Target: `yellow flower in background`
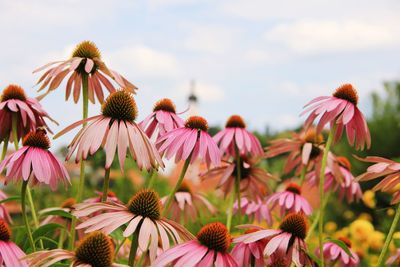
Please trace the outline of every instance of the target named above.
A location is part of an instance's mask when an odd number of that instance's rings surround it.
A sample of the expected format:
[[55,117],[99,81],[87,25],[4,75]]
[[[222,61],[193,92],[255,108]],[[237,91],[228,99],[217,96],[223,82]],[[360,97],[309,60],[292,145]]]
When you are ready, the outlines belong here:
[[371,249],[376,250],[381,250],[381,249],[383,246],[385,238],[385,235],[381,232],[377,231],[373,231],[369,236],[368,239],[368,243]]
[[366,220],[367,221],[372,222],[373,218],[372,217],[369,213],[361,213],[358,217],[358,219],[362,220]]
[[362,199],[365,205],[370,208],[374,208],[376,207],[375,192],[371,190],[368,190],[364,192]]
[[354,213],[352,211],[348,210],[346,210],[343,215],[345,219],[350,220],[354,218]]
[[390,208],[387,210],[387,215],[391,217],[395,214],[395,213],[394,209]]
[[332,233],[335,231],[336,231],[337,227],[337,224],[335,222],[331,221],[330,221],[326,223],[324,227],[325,228],[325,232]]
[[364,219],[358,219],[351,223],[349,228],[352,239],[359,241],[367,241],[369,236],[374,230],[374,226],[368,221]]

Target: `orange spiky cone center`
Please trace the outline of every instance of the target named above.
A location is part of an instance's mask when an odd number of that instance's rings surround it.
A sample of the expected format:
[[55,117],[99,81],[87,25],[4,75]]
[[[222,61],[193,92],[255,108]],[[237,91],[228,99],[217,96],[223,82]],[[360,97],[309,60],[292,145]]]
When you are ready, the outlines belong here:
[[197,238],[200,243],[205,246],[212,250],[220,252],[226,252],[231,244],[231,237],[225,225],[221,223],[217,222],[208,224],[201,228],[197,235]]

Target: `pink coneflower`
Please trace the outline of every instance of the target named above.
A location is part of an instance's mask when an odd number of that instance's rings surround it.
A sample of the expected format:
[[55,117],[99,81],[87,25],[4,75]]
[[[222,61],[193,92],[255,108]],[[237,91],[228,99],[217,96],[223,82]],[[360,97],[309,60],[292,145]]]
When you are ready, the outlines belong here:
[[171,264],[175,266],[192,266],[199,267],[206,266],[210,267],[212,266],[219,267],[228,266],[237,267],[239,266],[235,259],[227,252],[231,243],[231,238],[227,228],[222,224],[217,222],[215,223],[211,223],[206,225],[198,232],[196,240],[192,240],[169,249],[159,256],[152,266],[155,267],[162,267]]
[[61,181],[65,186],[71,182],[67,171],[61,162],[48,150],[50,146],[50,142],[44,129],[38,129],[25,136],[23,143],[23,147],[6,157],[0,164],[0,173],[5,169],[7,169],[5,177],[7,182],[29,181],[33,185],[38,184],[46,184],[50,186],[52,190],[56,190],[58,182]]
[[[277,180],[274,176],[266,171],[262,168],[257,167],[257,160],[245,157],[241,157],[240,162],[240,171],[241,175],[240,186],[240,192],[246,194],[249,198],[263,197],[269,190],[268,185],[268,181],[272,179]],[[218,187],[224,192],[225,196],[233,191],[236,176],[238,171],[238,167],[235,160],[234,162],[225,162],[222,166],[213,168],[201,175],[201,179],[210,179],[214,178],[219,177]]]
[[[49,63],[35,70],[34,73],[49,68],[40,78],[36,84],[42,84],[38,91],[40,91],[47,87],[49,87],[47,91],[41,98],[57,88],[68,74],[73,73],[68,79],[66,87],[66,101],[69,98],[72,91],[74,102],[77,103],[80,96],[82,86],[86,86],[88,90],[88,94],[89,100],[93,103],[95,103],[95,95],[100,103],[102,103],[104,99],[103,87],[105,87],[110,93],[115,92],[115,88],[106,76],[115,80],[118,85],[134,93],[137,88],[118,73],[109,69],[101,59],[100,51],[94,43],[90,41],[83,41],[76,46],[70,59],[63,61],[58,61]],[[48,68],[56,63],[58,65]],[[86,81],[87,85],[83,85]]]
[[168,98],[165,98],[158,101],[153,108],[153,112],[142,121],[139,125],[150,139],[154,135],[158,138],[166,133],[178,128],[184,127],[184,122],[176,113],[176,108],[174,103]]
[[39,127],[48,127],[44,119],[44,117],[56,123],[45,111],[36,99],[27,97],[23,88],[18,85],[10,84],[3,91],[0,100],[0,142],[8,142],[8,141],[12,135],[12,121],[14,116],[16,121],[15,123],[17,130],[17,139],[19,140],[25,135]]
[[286,187],[284,191],[275,193],[270,196],[267,201],[267,205],[271,205],[271,210],[276,206],[280,206],[280,213],[282,217],[286,212],[302,212],[307,215],[311,215],[312,211],[312,208],[308,201],[301,195],[301,187],[295,183],[289,183]]
[[152,261],[155,259],[158,245],[158,240],[160,237],[163,250],[168,249],[171,241],[173,244],[181,242],[181,237],[184,239],[191,239],[192,237],[188,231],[178,224],[161,216],[161,206],[158,194],[151,190],[142,190],[135,194],[126,205],[115,203],[84,203],[76,205],[72,214],[80,218],[88,216],[101,210],[103,213],[90,218],[78,225],[77,229],[86,228],[85,232],[90,232],[98,230],[108,234],[124,225],[128,224],[123,233],[124,238],[133,235],[137,237],[139,248],[145,252],[149,246],[150,257]]
[[390,266],[394,264],[394,266],[398,266],[400,262],[400,248],[399,248],[397,249],[396,250],[394,254],[393,254],[387,259],[386,263],[389,267]]
[[[362,193],[360,185],[355,179],[351,172],[351,164],[347,158],[338,156],[333,158],[333,163],[330,167],[326,167],[325,171],[324,190],[326,192],[330,190],[334,191],[339,189],[339,199],[342,200],[345,196],[349,203],[362,198]],[[307,174],[306,178],[311,186],[318,186],[319,182],[316,171],[313,171]]]
[[[255,242],[249,243],[240,242],[236,244],[231,252],[231,254],[235,259],[239,266],[245,267],[254,266],[261,267],[265,266],[266,262],[264,258],[263,252],[266,245],[268,241],[265,239],[261,239]],[[259,229],[250,229],[246,230],[245,234],[251,233],[259,231]]]
[[315,163],[321,160],[322,153],[321,144],[324,142],[322,134],[317,134],[315,128],[308,128],[310,129],[304,130],[300,133],[293,133],[291,138],[287,138],[277,139],[270,142],[271,146],[267,147],[265,155],[268,159],[282,154],[289,153],[289,154],[284,167],[284,173],[286,174],[290,173],[294,168],[297,174],[301,173],[302,168],[306,168],[310,170],[314,169]]
[[136,161],[139,168],[149,170],[160,166],[164,166],[157,150],[142,130],[134,121],[137,116],[137,108],[136,103],[132,96],[132,94],[124,90],[120,90],[110,94],[102,106],[102,114],[79,121],[69,126],[55,136],[54,138],[58,137],[86,122],[90,122],[87,126],[81,129],[75,137],[69,146],[69,151],[65,160],[69,160],[77,149],[76,162],[87,159],[88,155],[94,155],[100,147],[104,148],[106,155],[105,169],[110,169],[112,162],[118,148],[118,157],[121,169],[123,172],[124,163],[126,158],[127,150],[129,149],[131,156]]
[[305,107],[306,108],[301,115],[311,112],[305,122],[305,127],[308,128],[318,116],[321,116],[317,125],[317,132],[321,132],[325,125],[329,123],[336,126],[335,133],[334,133],[336,141],[340,139],[343,133],[345,127],[348,141],[352,147],[355,143],[355,149],[364,149],[365,144],[369,148],[371,144],[371,139],[369,130],[365,119],[363,115],[357,107],[358,101],[358,94],[354,87],[350,84],[345,84],[336,89],[332,96],[324,96],[318,97],[309,102]]
[[224,129],[217,133],[213,138],[218,145],[222,153],[225,154],[225,153],[234,157],[237,157],[236,148],[240,154],[242,155],[259,156],[263,154],[263,150],[261,145],[258,139],[251,133],[246,129],[246,125],[244,121],[241,116],[236,115],[232,115],[228,120]]
[[51,265],[64,260],[72,260],[70,266],[77,267],[92,267],[103,266],[112,267],[127,266],[124,265],[113,263],[114,257],[114,246],[111,238],[101,232],[97,231],[84,237],[74,251],[70,251],[62,249],[44,250],[27,255],[24,259],[28,261],[30,267],[34,267],[51,266]]
[[[242,197],[240,202],[241,210],[241,214],[243,214],[247,215],[250,219],[251,220],[255,220],[260,223],[263,222],[267,222],[268,225],[272,225],[272,217],[270,208],[268,206],[265,201],[258,197],[254,200],[250,199],[246,197]],[[236,200],[233,206],[233,212],[234,214],[238,212],[239,208],[239,202],[237,201]]]
[[208,124],[206,120],[199,116],[192,116],[187,119],[184,127],[178,128],[171,131],[160,137],[157,142],[157,146],[159,149],[160,153],[165,153],[167,159],[171,159],[175,155],[175,162],[178,162],[182,160],[187,160],[190,156],[190,161],[193,163],[196,159],[201,158],[209,166],[212,164],[216,166],[220,165],[221,155],[219,150],[215,142],[208,133]]
[[[338,263],[339,265],[337,266],[346,267],[355,267],[359,266],[360,262],[360,260],[358,256],[351,248],[351,241],[346,238],[342,237],[338,239],[341,240],[348,248],[351,254],[351,256],[347,254],[345,250],[335,243],[329,241],[324,244],[323,251],[325,258],[329,260],[333,263]],[[316,254],[318,254],[319,256],[319,251],[317,248]]]
[[[200,214],[204,214],[204,212],[212,214],[216,213],[216,209],[202,194],[194,192],[191,187],[187,182],[183,182],[177,192],[175,193],[173,201],[170,208],[168,217],[173,219],[179,222],[179,218],[183,218],[185,223],[190,222],[194,222],[198,220]],[[167,200],[167,196],[161,198],[161,202],[164,206]]]
[[0,219],[0,256],[1,266],[10,267],[24,267],[28,266],[25,260],[20,259],[25,256],[25,253],[14,243],[10,240],[11,236],[11,230],[7,224],[3,219]]
[[[6,221],[8,223],[12,223],[12,220],[10,215],[5,205],[4,204],[0,204],[0,219],[2,219]],[[7,194],[0,190],[0,201],[8,198]]]
[[267,238],[268,242],[264,249],[264,255],[269,257],[275,253],[283,253],[294,262],[296,266],[306,266],[308,259],[306,252],[307,248],[306,244],[304,240],[307,233],[307,221],[303,214],[299,213],[290,213],[284,217],[279,227],[279,230],[269,229],[264,229],[257,226],[250,226],[260,230],[255,232],[246,234],[238,237],[234,239],[233,243],[243,243],[247,244],[256,242],[263,239]]
[[400,195],[398,190],[393,192],[394,187],[400,182],[400,163],[385,158],[379,157],[375,157],[370,156],[363,159],[356,157],[360,160],[365,162],[376,163],[370,166],[369,166],[366,172],[356,177],[356,181],[367,181],[375,179],[379,177],[385,177],[372,189],[376,191],[379,190],[386,192],[393,193],[393,198],[390,204],[395,204],[400,202]]

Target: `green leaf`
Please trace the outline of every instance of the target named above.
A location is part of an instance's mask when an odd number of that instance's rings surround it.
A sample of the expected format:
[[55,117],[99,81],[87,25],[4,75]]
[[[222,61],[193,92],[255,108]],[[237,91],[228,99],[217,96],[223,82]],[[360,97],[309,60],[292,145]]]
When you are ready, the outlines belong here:
[[349,248],[343,241],[335,239],[329,238],[328,238],[324,241],[326,242],[330,242],[334,243],[343,249],[346,253],[347,254],[352,258],[354,258]]
[[321,266],[320,262],[321,264],[321,262],[319,258],[314,254],[310,252],[306,252],[311,259],[318,265],[316,266]]
[[7,199],[0,200],[0,204],[7,202],[13,201],[20,200],[20,196],[13,196],[6,198]]
[[51,232],[53,232],[57,229],[61,229],[65,227],[59,224],[54,223],[50,223],[50,224],[43,225],[38,228],[34,231],[32,235],[36,243],[36,240],[40,238],[41,238],[47,234]]
[[41,217],[42,216],[50,216],[50,215],[63,217],[65,218],[72,219],[73,217],[73,215],[63,210],[48,210],[50,211],[40,212]]

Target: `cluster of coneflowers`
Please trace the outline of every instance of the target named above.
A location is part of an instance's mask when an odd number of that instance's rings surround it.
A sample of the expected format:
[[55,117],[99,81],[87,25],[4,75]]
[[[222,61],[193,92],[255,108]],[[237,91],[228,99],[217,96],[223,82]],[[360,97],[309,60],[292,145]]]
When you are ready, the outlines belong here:
[[[225,128],[212,137],[208,132],[208,122],[201,116],[192,116],[183,121],[171,99],[162,99],[156,103],[152,113],[141,122],[137,122],[138,109],[134,98],[137,88],[120,74],[107,67],[94,43],[85,41],[77,45],[70,59],[49,63],[33,72],[45,71],[38,81],[39,91],[47,89],[46,93],[36,98],[29,98],[19,85],[9,85],[2,92],[0,106],[0,141],[3,145],[0,167],[0,172],[4,172],[6,185],[11,182],[21,184],[21,201],[22,216],[29,245],[25,252],[13,242],[10,224],[14,224],[4,206],[0,202],[0,265],[5,266],[50,266],[60,262],[76,266],[170,266],[312,266],[338,263],[342,266],[359,266],[360,260],[347,238],[331,239],[324,232],[325,209],[329,198],[336,192],[341,199],[351,202],[360,199],[362,194],[359,182],[385,176],[376,186],[376,190],[389,191],[400,182],[400,163],[378,157],[368,157],[362,160],[373,163],[364,174],[356,178],[352,176],[350,161],[332,152],[332,148],[345,131],[349,145],[361,150],[371,145],[370,134],[364,117],[358,108],[358,94],[351,84],[342,85],[330,96],[317,97],[305,106],[304,114],[308,114],[303,130],[290,138],[271,141],[269,147],[263,149],[257,137],[246,129],[246,124],[240,116],[234,115],[227,120]],[[47,185],[55,191],[61,182],[66,188],[70,185],[70,177],[62,162],[49,151],[50,143],[47,133],[51,132],[45,120],[53,121],[38,101],[59,87],[66,80],[66,101],[72,93],[75,104],[82,94],[83,118],[56,134],[54,138],[81,127],[69,145],[66,161],[73,157],[80,166],[80,175],[76,197],[65,201],[60,210],[72,216],[61,217],[56,213],[39,222],[31,189],[38,185]],[[136,163],[139,170],[146,170],[148,174],[143,188],[134,193],[127,203],[123,203],[109,188],[111,165],[116,157],[123,173],[126,157],[131,157]],[[189,181],[185,181],[186,172],[193,164],[204,164],[208,170],[200,175],[201,180],[218,178],[217,188],[222,192],[221,201],[226,210],[219,210],[202,194],[192,189]],[[103,189],[96,197],[83,200],[85,182],[85,161],[100,150],[105,152]],[[162,198],[151,188],[158,170],[164,168],[164,161],[174,159],[176,163],[183,163],[180,175],[169,195]],[[60,231],[53,233],[61,239],[56,250],[45,248],[43,240],[34,239],[31,228],[53,222],[64,225],[69,232]],[[283,182],[257,165],[261,160],[285,154],[289,153],[284,169],[285,174],[294,173],[294,178]],[[319,207],[313,209],[303,193],[304,184],[319,188]],[[185,223],[209,215],[212,222],[204,225],[195,236],[185,228]],[[377,265],[383,263],[400,215],[398,208]],[[88,117],[88,102],[97,100],[102,104],[100,115]],[[319,245],[316,251],[310,251],[307,244],[311,235],[318,236]],[[226,221],[214,221],[216,213],[226,214]],[[400,190],[393,194],[393,204],[400,202]],[[387,264],[395,263],[400,252],[387,259]],[[13,143],[16,151],[6,156],[9,143]],[[329,134],[325,141],[322,132],[329,124]],[[118,240],[113,233],[121,230],[123,240]],[[278,183],[276,192],[270,188],[271,181]],[[0,198],[4,201],[8,197],[0,191]],[[52,207],[37,213],[48,213]],[[30,210],[31,222],[28,217],[27,206]],[[104,88],[109,92],[108,96],[104,96]],[[241,224],[250,220],[255,224]]]

